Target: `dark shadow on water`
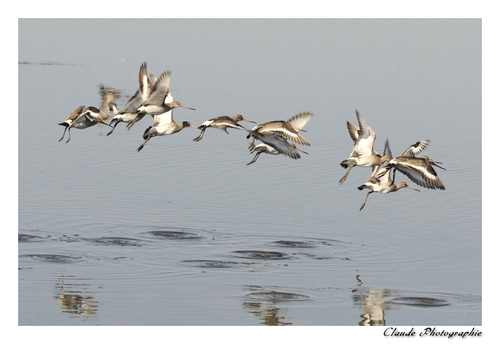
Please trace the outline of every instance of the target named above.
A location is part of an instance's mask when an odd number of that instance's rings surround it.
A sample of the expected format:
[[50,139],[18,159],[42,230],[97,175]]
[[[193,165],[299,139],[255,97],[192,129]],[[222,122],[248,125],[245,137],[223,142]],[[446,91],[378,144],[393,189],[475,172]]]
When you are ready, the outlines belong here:
[[29,258],[37,260],[46,262],[65,263],[73,263],[79,261],[80,257],[75,257],[63,255],[53,254],[24,254],[26,255],[21,255],[18,257],[23,258]]
[[413,297],[409,296],[407,297],[400,297],[394,298],[388,302],[389,304],[400,305],[410,306],[423,307],[440,307],[449,305],[450,303],[444,299],[440,299],[428,297]]
[[181,240],[188,239],[192,240],[194,239],[198,239],[202,238],[201,236],[195,233],[188,232],[182,231],[173,231],[159,230],[155,230],[157,231],[152,231],[146,232],[151,235],[152,235],[157,238],[168,239]]
[[132,238],[122,237],[104,237],[100,238],[88,239],[90,241],[97,244],[108,245],[130,246],[141,246],[141,240],[136,239]]
[[282,247],[293,248],[312,248],[316,246],[314,243],[307,241],[299,241],[281,240],[277,240],[279,241],[274,241],[272,244],[276,246]]
[[39,236],[24,234],[18,234],[18,242],[39,242],[44,240],[45,239]]
[[239,251],[234,251],[232,252],[236,254],[236,257],[241,258],[247,259],[270,260],[276,260],[289,259],[293,257],[285,253],[279,252],[266,251],[254,250],[237,250]]
[[200,230],[198,229],[183,227],[168,226],[162,227],[154,226],[150,226],[149,225],[150,229],[143,232],[142,233],[149,237],[152,237],[156,239],[177,240],[196,240],[204,238],[204,235],[200,234]]
[[247,266],[252,265],[255,263],[241,262],[228,261],[206,260],[184,260],[180,262],[180,263],[191,266],[202,268],[234,268]]

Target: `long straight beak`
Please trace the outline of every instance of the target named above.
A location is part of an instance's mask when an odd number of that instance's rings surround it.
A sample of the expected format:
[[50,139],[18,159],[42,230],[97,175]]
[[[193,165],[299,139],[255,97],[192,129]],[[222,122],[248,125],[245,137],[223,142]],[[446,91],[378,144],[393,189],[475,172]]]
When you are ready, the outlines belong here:
[[436,162],[438,161],[431,160],[430,162],[435,166],[441,169],[446,170],[446,169],[438,165],[439,164],[441,164],[441,162]]

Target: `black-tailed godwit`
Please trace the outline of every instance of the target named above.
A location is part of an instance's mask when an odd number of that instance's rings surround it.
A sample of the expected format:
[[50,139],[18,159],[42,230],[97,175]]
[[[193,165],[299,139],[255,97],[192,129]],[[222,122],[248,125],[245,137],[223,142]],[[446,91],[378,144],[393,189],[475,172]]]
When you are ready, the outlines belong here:
[[138,153],[152,137],[159,136],[170,135],[178,132],[182,130],[183,128],[190,127],[194,129],[199,129],[188,121],[184,121],[178,124],[174,121],[173,116],[173,109],[159,115],[153,115],[154,121],[153,125],[147,128],[144,133],[142,137],[146,140],[137,148]]
[[298,159],[300,157],[295,147],[286,141],[289,140],[304,145],[310,145],[309,142],[300,135],[299,131],[303,131],[303,127],[309,122],[313,115],[311,112],[303,112],[294,116],[287,121],[273,121],[260,124],[254,127],[252,130],[248,131],[247,139],[252,138],[249,148],[255,146],[255,138],[270,146],[281,154],[288,156],[294,159]]
[[341,162],[340,164],[344,169],[348,168],[345,174],[339,181],[340,184],[344,183],[353,167],[355,166],[370,167],[378,166],[389,159],[388,157],[384,157],[374,150],[374,143],[376,139],[376,135],[372,128],[367,123],[356,109],[356,114],[358,121],[359,127],[347,121],[347,125],[350,136],[354,142],[354,147],[349,157]]
[[110,104],[119,98],[119,92],[113,89],[100,85],[101,105],[100,109],[92,106],[85,108],[81,106],[71,113],[64,122],[58,124],[66,127],[59,142],[64,138],[66,130],[68,130],[68,139],[66,143],[70,142],[70,128],[84,129],[95,125],[101,123],[108,125],[106,122],[110,117]]
[[237,129],[248,130],[236,122],[243,121],[252,123],[256,123],[255,122],[244,118],[240,113],[236,115],[231,117],[227,116],[221,116],[210,119],[204,122],[198,127],[201,131],[200,135],[192,140],[196,142],[200,141],[203,137],[204,133],[207,128],[214,128],[219,129],[224,131],[228,134],[227,128],[232,128]]
[[151,91],[147,100],[144,104],[137,109],[140,114],[159,115],[169,111],[172,109],[179,107],[192,110],[196,109],[182,105],[180,102],[174,100],[172,94],[170,90],[170,84],[171,72],[167,71],[161,74],[158,78]]
[[[387,163],[372,167],[372,174],[369,180],[357,188],[360,190],[367,189],[371,190],[367,194],[365,199],[359,210],[361,211],[364,207],[370,194],[374,192],[385,194],[392,192],[395,192],[403,188],[407,188],[412,190],[419,191],[419,190],[409,186],[406,182],[400,182],[395,185],[395,169],[393,169],[393,175],[391,180],[390,174],[391,166],[390,168]],[[419,141],[415,144],[411,146],[401,155],[414,156],[422,151],[427,145],[429,141]],[[384,156],[388,156],[392,158],[392,153],[391,153],[388,139],[387,138],[384,149]]]
[[425,188],[445,190],[445,187],[432,166],[435,166],[441,169],[446,170],[437,164],[442,164],[441,163],[429,158],[428,156],[417,157],[413,156],[399,156],[401,157],[394,158],[389,161],[387,166],[395,169],[404,174],[416,184]]
[[285,143],[289,145],[289,151],[293,154],[287,154],[281,153],[275,149],[271,146],[265,143],[261,143],[257,145],[251,143],[249,147],[250,153],[256,153],[253,159],[245,165],[249,165],[255,163],[260,155],[260,154],[264,153],[274,155],[279,155],[281,154],[287,157],[294,159],[300,159],[299,151],[303,153],[308,154],[308,153],[296,147],[295,144],[291,144],[285,141]]
[[138,110],[142,104],[146,103],[152,90],[153,86],[157,79],[152,73],[148,76],[147,65],[145,61],[140,67],[138,77],[139,83],[139,87],[133,96],[129,100],[123,109],[119,110],[114,102],[110,104],[111,110],[116,114],[111,121],[110,126],[114,124],[110,132],[108,132],[107,136],[111,134],[119,123],[123,122],[127,124],[128,131],[135,123],[143,118],[147,113],[139,114]]

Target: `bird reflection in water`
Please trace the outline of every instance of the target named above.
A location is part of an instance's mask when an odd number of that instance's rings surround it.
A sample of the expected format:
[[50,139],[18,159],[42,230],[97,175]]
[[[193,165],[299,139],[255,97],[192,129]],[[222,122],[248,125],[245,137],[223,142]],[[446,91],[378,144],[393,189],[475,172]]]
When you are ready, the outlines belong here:
[[364,311],[360,318],[364,319],[358,323],[361,326],[386,326],[385,316],[385,312],[388,308],[386,306],[386,302],[388,291],[384,289],[373,289],[362,287],[361,288],[362,282],[357,274],[356,278],[358,281],[358,288],[353,289],[353,299],[355,304],[363,306]]
[[261,286],[249,286],[248,289],[252,291],[246,296],[254,300],[252,301],[244,302],[243,305],[253,314],[261,318],[264,325],[277,326],[292,325],[292,323],[283,321],[288,308],[279,306],[293,302],[308,300],[310,296],[289,292],[270,290]]
[[261,324],[272,326],[281,326],[290,325],[293,323],[284,322],[285,315],[281,315],[279,314],[287,312],[282,308],[276,306],[273,301],[264,301],[262,302],[244,302],[243,304],[246,309],[252,314],[258,317],[262,320]]
[[[95,314],[97,310],[97,301],[91,296],[82,296],[89,293],[89,285],[84,283],[69,283],[64,280],[69,278],[65,276],[59,279],[56,285],[56,289],[58,290],[56,297],[59,301],[62,313],[68,313],[74,316],[83,317],[89,317]],[[70,277],[69,280],[75,280],[75,277]]]

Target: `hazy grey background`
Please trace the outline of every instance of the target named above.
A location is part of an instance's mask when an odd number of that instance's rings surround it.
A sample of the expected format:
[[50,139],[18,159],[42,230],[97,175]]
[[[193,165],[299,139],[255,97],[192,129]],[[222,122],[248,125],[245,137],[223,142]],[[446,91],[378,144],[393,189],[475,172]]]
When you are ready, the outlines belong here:
[[[275,322],[297,325],[358,325],[369,305],[383,309],[385,325],[446,325],[475,326],[482,325],[481,225],[481,163],[470,167],[470,161],[481,161],[481,20],[240,20],[163,20],[47,20],[19,20],[19,234],[40,236],[40,240],[19,242],[19,325],[252,325]],[[230,135],[209,129],[200,143],[191,141],[200,133],[188,128],[172,136],[153,138],[140,153],[135,152],[150,121],[147,117],[128,132],[122,124],[107,138],[108,127],[73,130],[70,143],[58,142],[64,128],[56,125],[80,105],[99,105],[98,83],[123,90],[120,108],[136,90],[138,68],[145,60],[154,75],[171,69],[173,97],[197,111],[176,110],[174,117],[198,125],[210,117],[239,114],[257,122],[289,118],[303,110],[315,113],[304,134],[311,145],[299,161],[264,154],[251,166],[244,132],[231,131]],[[384,138],[389,137],[394,155],[420,139],[432,140],[425,154],[443,163],[447,170],[438,172],[447,190],[403,190],[387,195],[372,194],[363,212],[358,210],[366,194],[356,189],[369,178],[369,169],[355,168],[342,186],[337,183],[345,171],[338,164],[351,153],[352,143],[346,129],[346,120],[356,124],[355,109],[359,110],[377,134],[376,149],[382,153]],[[234,252],[239,250],[277,251],[289,255],[287,260],[245,259]],[[307,297],[307,301],[255,300],[255,292],[283,292]],[[155,230],[178,231],[198,235],[197,240],[159,240],[148,233]],[[33,258],[29,255],[58,254],[79,258],[74,262],[59,263]],[[103,245],[94,239],[116,237],[139,240],[137,245]],[[208,268],[190,264],[187,260],[234,263],[236,267]],[[73,309],[61,301],[64,294],[81,298]],[[439,300],[447,304],[422,307],[416,300]],[[292,248],[275,245],[288,241],[311,244]]]

